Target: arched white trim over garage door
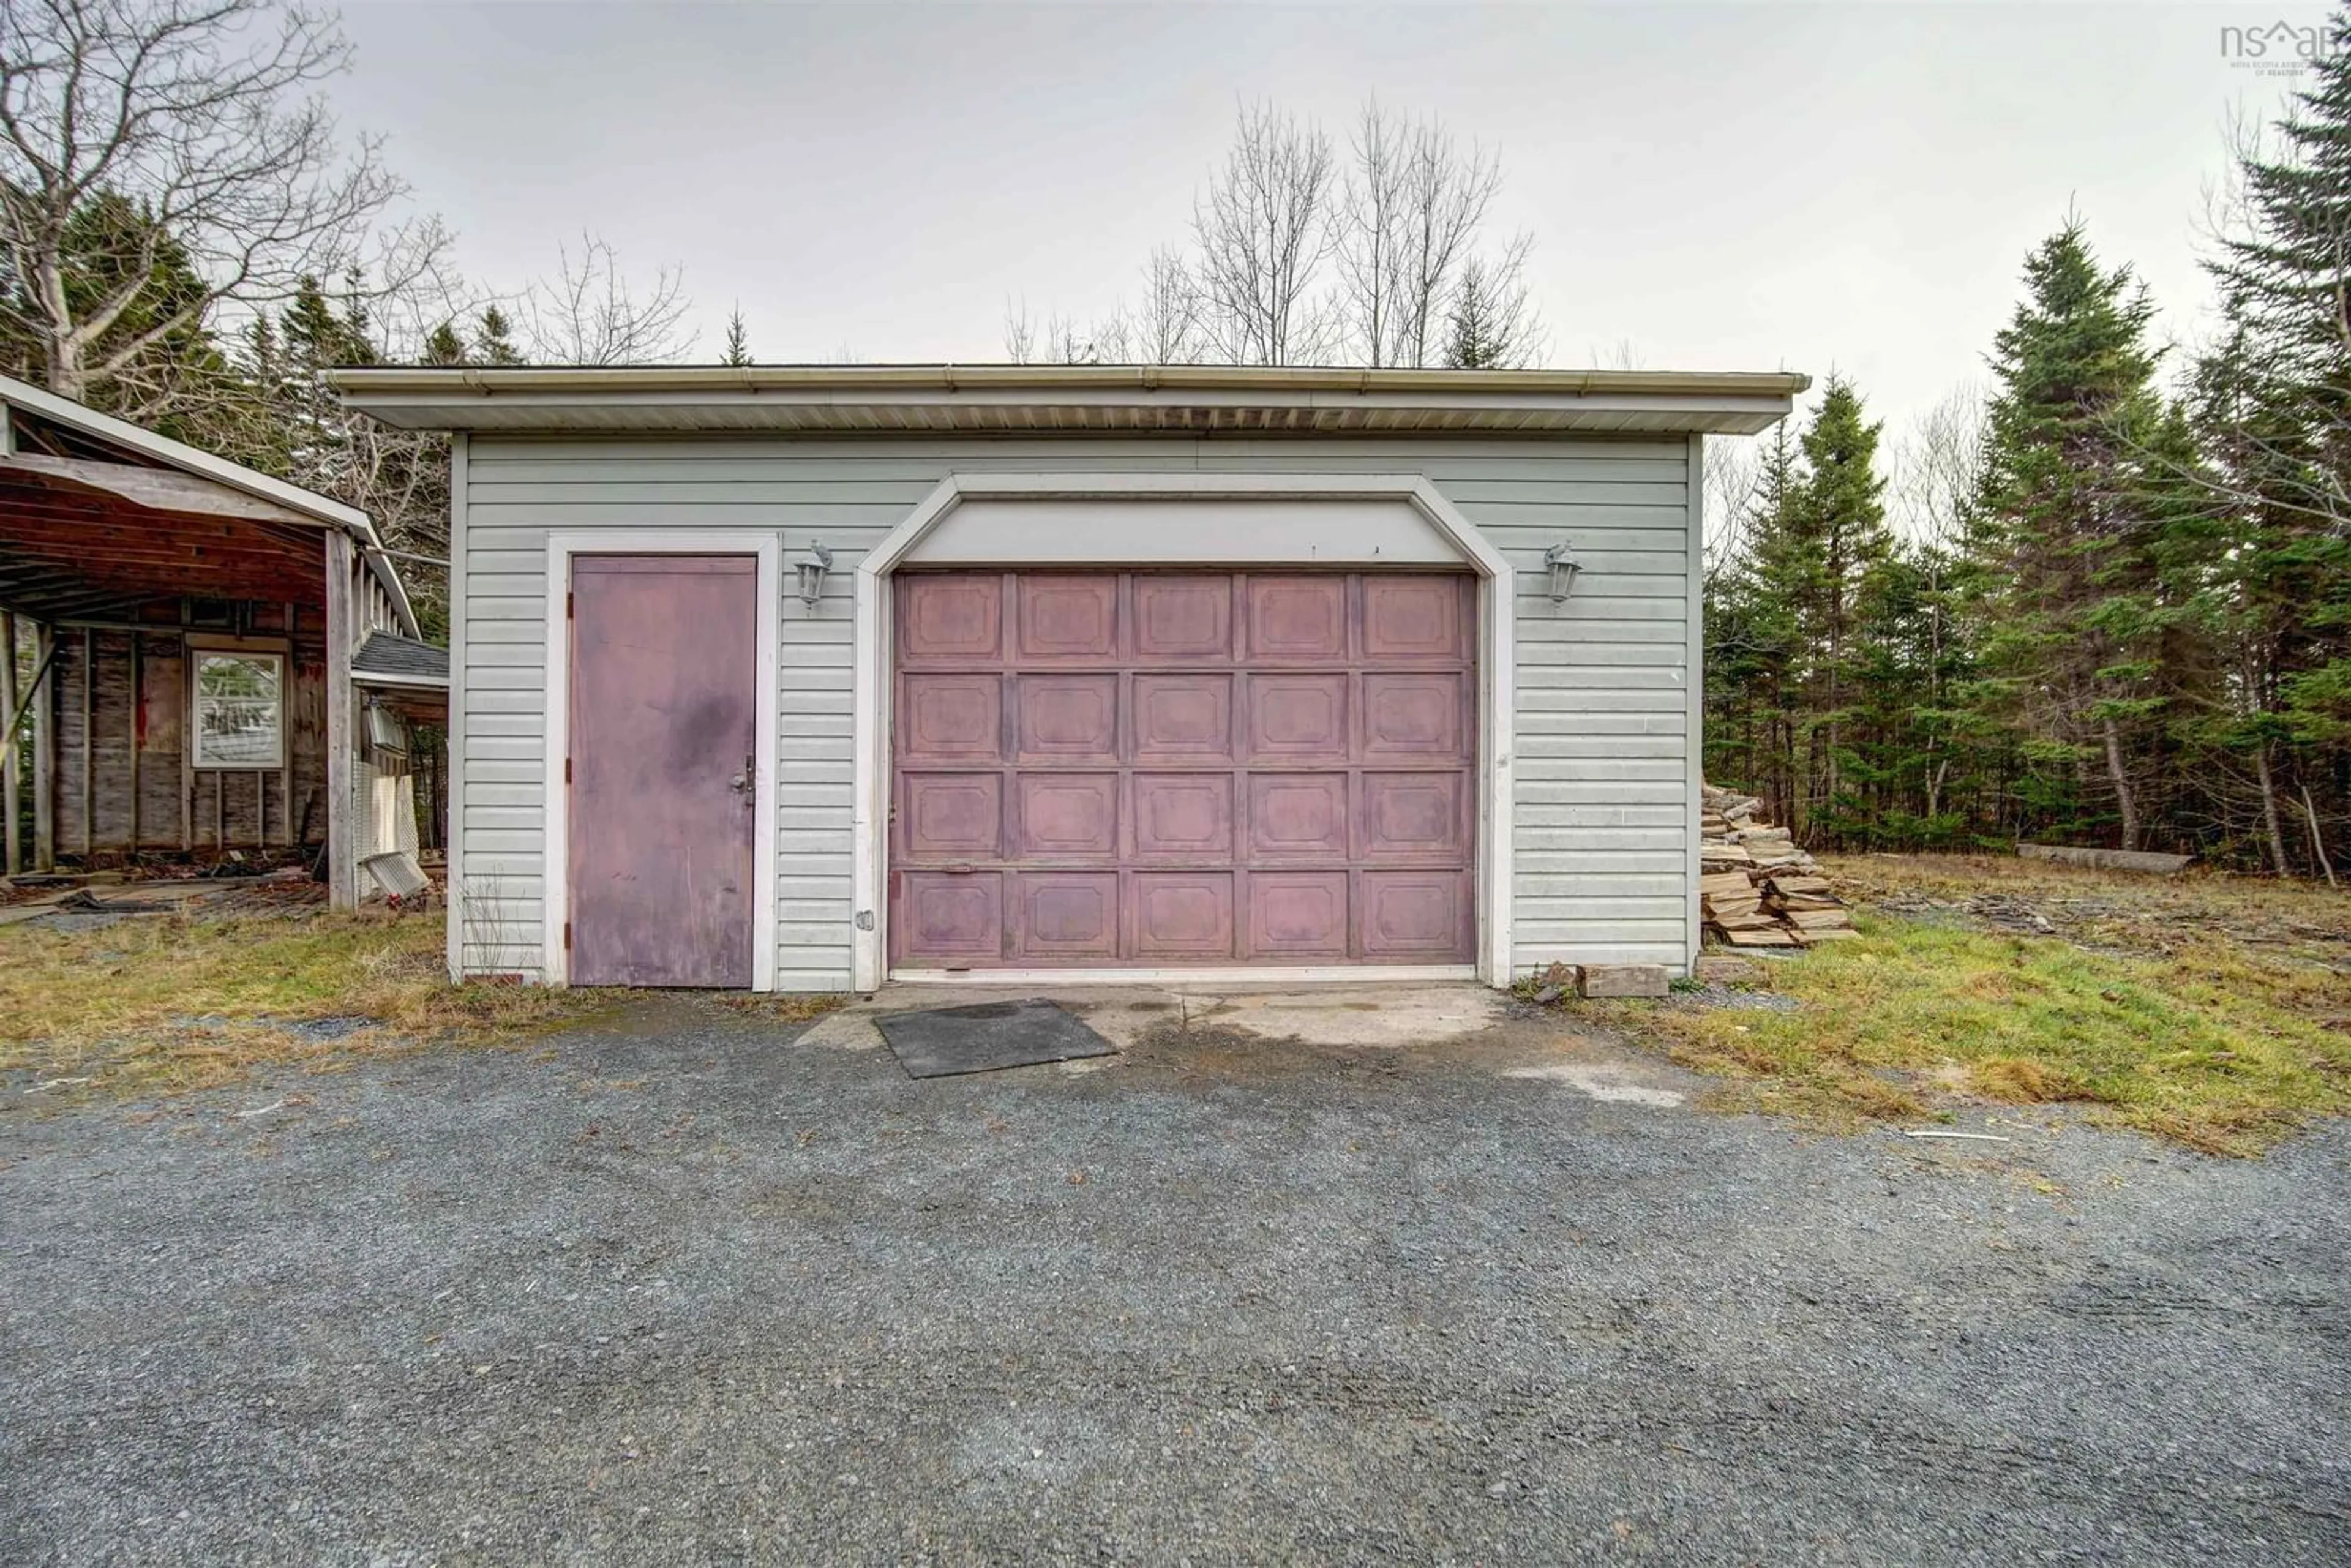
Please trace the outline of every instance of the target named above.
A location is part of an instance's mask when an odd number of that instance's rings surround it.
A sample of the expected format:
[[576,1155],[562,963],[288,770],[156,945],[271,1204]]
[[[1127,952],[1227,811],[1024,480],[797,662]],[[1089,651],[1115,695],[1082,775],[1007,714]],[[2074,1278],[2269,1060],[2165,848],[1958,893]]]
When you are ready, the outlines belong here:
[[[893,602],[888,580],[903,566],[1331,568],[1458,566],[1478,580],[1477,975],[1496,986],[1508,985],[1510,969],[1512,578],[1508,561],[1422,475],[1329,475],[985,473],[950,475],[858,565],[854,622],[853,985],[865,991],[889,976],[888,825],[892,796]],[[1358,973],[1397,978],[1409,970],[1249,967],[1247,971],[1078,969],[1062,977],[1103,981],[1173,977],[1203,982],[1241,975],[1302,978]],[[968,979],[1030,983],[1059,972],[999,968]]]

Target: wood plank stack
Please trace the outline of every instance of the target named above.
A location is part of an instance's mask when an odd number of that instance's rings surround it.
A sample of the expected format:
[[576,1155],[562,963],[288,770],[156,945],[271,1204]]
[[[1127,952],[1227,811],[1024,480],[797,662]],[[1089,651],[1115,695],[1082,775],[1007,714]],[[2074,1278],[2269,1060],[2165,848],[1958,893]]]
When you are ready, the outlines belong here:
[[1757,821],[1757,798],[1703,786],[1701,830],[1702,912],[1708,936],[1736,947],[1801,947],[1855,936],[1849,914],[1812,857],[1793,842],[1790,831]]

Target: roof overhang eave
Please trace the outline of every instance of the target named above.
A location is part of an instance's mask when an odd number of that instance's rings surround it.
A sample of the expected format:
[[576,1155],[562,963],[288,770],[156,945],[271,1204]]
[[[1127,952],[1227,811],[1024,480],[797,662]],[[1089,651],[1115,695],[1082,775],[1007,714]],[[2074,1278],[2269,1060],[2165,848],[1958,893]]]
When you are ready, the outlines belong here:
[[1229,428],[1323,434],[1437,432],[1537,434],[1634,428],[1655,432],[1754,432],[1785,415],[1809,379],[1789,372],[1478,371],[1288,370],[1211,367],[872,367],[499,368],[362,368],[334,372],[334,383],[350,405],[393,426],[422,429],[531,431],[726,430],[881,434]]

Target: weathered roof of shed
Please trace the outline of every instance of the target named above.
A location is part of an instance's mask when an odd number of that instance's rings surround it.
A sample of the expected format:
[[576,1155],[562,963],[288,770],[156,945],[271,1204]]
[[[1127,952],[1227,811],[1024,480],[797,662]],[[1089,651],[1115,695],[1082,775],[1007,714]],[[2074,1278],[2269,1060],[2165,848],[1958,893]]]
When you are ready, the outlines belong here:
[[1035,434],[1397,435],[1756,433],[1783,418],[1810,379],[1792,372],[1378,370],[1311,367],[944,365],[623,367],[364,367],[332,371],[331,380],[349,405],[401,428],[559,433],[719,432],[883,435]]
[[405,619],[413,623],[406,593],[368,513],[15,379],[0,374],[0,413],[5,413],[8,439],[0,447],[0,602],[47,620],[96,612],[168,595],[275,599],[324,604],[321,529],[340,529],[352,538]]
[[448,651],[411,638],[379,631],[370,634],[351,661],[352,676],[363,684],[374,682],[401,685],[432,685],[446,687],[449,674]]

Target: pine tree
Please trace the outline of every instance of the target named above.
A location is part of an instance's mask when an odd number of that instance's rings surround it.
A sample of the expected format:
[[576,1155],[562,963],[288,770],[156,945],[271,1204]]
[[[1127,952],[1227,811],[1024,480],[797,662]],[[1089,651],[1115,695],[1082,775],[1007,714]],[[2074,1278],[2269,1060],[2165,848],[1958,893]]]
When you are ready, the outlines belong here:
[[[153,241],[153,260],[135,298],[83,351],[86,361],[112,362],[119,355],[131,354],[118,369],[88,387],[91,406],[148,424],[166,434],[211,446],[220,438],[230,410],[241,401],[234,367],[204,318],[210,294],[185,246],[170,234],[161,234],[150,208],[110,192],[84,200],[64,226],[63,281],[68,312],[78,320],[132,281],[125,267]],[[12,268],[0,262],[0,360],[11,374],[46,385],[49,369],[41,340],[23,324],[40,313],[22,294],[25,286]]]
[[744,367],[753,363],[747,341],[747,328],[738,304],[731,312],[728,320],[722,364],[732,367]]
[[2224,831],[2250,831],[2278,873],[2293,871],[2283,816],[2299,814],[2314,871],[2329,865],[2322,802],[2338,824],[2351,816],[2351,13],[2338,12],[2329,24],[2331,47],[2310,61],[2314,85],[2291,98],[2274,152],[2255,145],[2240,150],[2242,221],[2212,265],[2226,328],[2196,366],[2194,423],[2203,450],[2202,497],[2221,537],[2210,550],[2230,696],[2209,738],[2248,766],[2256,797],[2248,821],[2226,821]]
[[518,365],[523,362],[523,356],[513,341],[511,322],[496,305],[484,308],[475,340],[474,356],[476,362],[489,366]]
[[1443,364],[1452,369],[1507,369],[1523,364],[1535,349],[1537,333],[1524,287],[1517,282],[1513,267],[1494,267],[1474,256],[1464,263],[1447,308]]
[[[2136,768],[2147,723],[2164,703],[2148,655],[2161,620],[2145,612],[2161,599],[2155,547],[2161,526],[2149,498],[2165,486],[2147,451],[2165,417],[2152,383],[2158,357],[2145,340],[2154,304],[2128,268],[2101,269],[2077,220],[2071,220],[2027,259],[2027,297],[1995,340],[1987,467],[1972,548],[1980,570],[1985,695],[2019,738],[2023,805],[2064,833],[2097,831],[2096,797],[2107,798],[2123,848],[2141,848],[2145,826]],[[2102,772],[2103,792],[2089,781]]]
[[467,358],[467,346],[453,322],[444,321],[427,335],[420,358],[423,364],[435,366],[452,366],[465,364]]

